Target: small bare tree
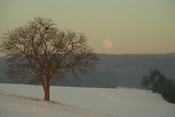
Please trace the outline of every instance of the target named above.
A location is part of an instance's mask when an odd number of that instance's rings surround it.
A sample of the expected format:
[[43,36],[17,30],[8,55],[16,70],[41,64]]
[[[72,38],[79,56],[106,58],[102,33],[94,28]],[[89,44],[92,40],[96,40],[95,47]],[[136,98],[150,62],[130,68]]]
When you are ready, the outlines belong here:
[[85,35],[81,33],[76,33],[70,30],[58,30],[52,20],[45,18],[38,17],[30,21],[24,26],[19,27],[4,34],[3,38],[3,42],[1,45],[1,51],[6,54],[7,61],[9,68],[9,72],[10,76],[16,80],[30,81],[34,83],[41,82],[44,90],[45,96],[43,100],[50,101],[50,93],[49,91],[51,83],[64,79],[67,75],[71,73],[75,78],[79,78],[79,74],[86,75],[95,70],[95,68],[99,59],[94,53],[92,48],[87,45],[87,40]]

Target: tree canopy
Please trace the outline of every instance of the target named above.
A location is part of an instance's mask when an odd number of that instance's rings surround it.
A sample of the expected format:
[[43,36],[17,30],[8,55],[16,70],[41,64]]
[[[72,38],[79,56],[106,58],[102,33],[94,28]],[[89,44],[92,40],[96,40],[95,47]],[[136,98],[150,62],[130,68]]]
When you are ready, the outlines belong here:
[[161,74],[159,70],[155,69],[154,70],[150,70],[149,75],[145,75],[143,78],[142,82],[142,86],[153,91],[153,93],[155,92],[161,94],[165,100],[167,100],[169,102],[175,103],[175,92],[174,94],[175,88],[175,82],[173,80],[165,78],[165,76]]
[[50,100],[49,94],[49,90],[51,83],[62,80],[66,78],[68,74],[72,74],[75,78],[79,78],[79,74],[86,75],[95,70],[98,60],[99,60],[94,51],[87,43],[87,37],[82,33],[77,33],[71,30],[61,30],[57,28],[55,23],[51,19],[38,17],[30,21],[25,25],[6,32],[3,37],[3,42],[1,45],[1,52],[5,53],[8,60],[7,61],[9,68],[9,75],[17,80],[21,81],[27,81],[35,83],[37,82],[41,82],[45,93],[45,100]]

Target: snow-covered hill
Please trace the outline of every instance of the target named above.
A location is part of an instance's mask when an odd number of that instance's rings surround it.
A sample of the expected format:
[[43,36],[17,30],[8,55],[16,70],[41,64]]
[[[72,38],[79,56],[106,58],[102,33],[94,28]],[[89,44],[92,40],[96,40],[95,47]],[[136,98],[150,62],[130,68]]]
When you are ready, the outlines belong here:
[[91,117],[114,117],[111,115],[97,112],[93,112],[88,110],[82,109],[67,105],[55,102],[48,102],[41,100],[33,98],[29,98],[21,96],[17,96],[13,95],[5,94],[1,92],[0,95],[0,105],[1,103],[0,110],[0,117]]
[[168,103],[163,100],[160,95],[151,93],[150,91],[134,89],[125,89],[121,88],[115,89],[93,88],[85,88],[61,87],[51,86],[51,100],[54,101],[59,102],[62,104],[57,103],[53,103],[42,101],[44,95],[43,90],[41,86],[29,85],[24,85],[4,84],[0,84],[0,116],[4,117],[9,116],[24,116],[28,117],[39,116],[50,116],[65,117],[98,116],[107,116],[109,117],[113,115],[120,117],[175,117],[175,104]]

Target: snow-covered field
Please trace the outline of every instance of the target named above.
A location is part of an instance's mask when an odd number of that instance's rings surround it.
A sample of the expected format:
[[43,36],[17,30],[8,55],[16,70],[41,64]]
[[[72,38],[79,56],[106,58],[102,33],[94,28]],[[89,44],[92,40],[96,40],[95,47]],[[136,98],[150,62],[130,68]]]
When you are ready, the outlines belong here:
[[82,117],[86,116],[95,117],[95,116],[100,117],[112,117],[112,115],[120,117],[175,117],[175,104],[168,103],[162,99],[160,95],[151,93],[150,91],[135,89],[125,89],[121,88],[117,89],[93,88],[83,88],[67,87],[63,87],[51,86],[51,100],[59,103],[54,103],[42,101],[44,94],[43,90],[41,86],[29,85],[2,84],[0,84],[0,117],[19,116],[17,117],[24,116],[29,117],[33,116],[42,117],[46,116],[69,117]]

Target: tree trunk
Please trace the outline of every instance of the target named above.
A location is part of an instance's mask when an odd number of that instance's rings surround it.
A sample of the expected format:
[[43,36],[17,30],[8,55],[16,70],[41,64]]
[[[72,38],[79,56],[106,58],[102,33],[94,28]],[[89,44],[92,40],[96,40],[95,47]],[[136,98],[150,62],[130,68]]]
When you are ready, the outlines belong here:
[[50,94],[49,87],[46,87],[44,90],[45,95],[44,100],[46,101],[50,101]]

